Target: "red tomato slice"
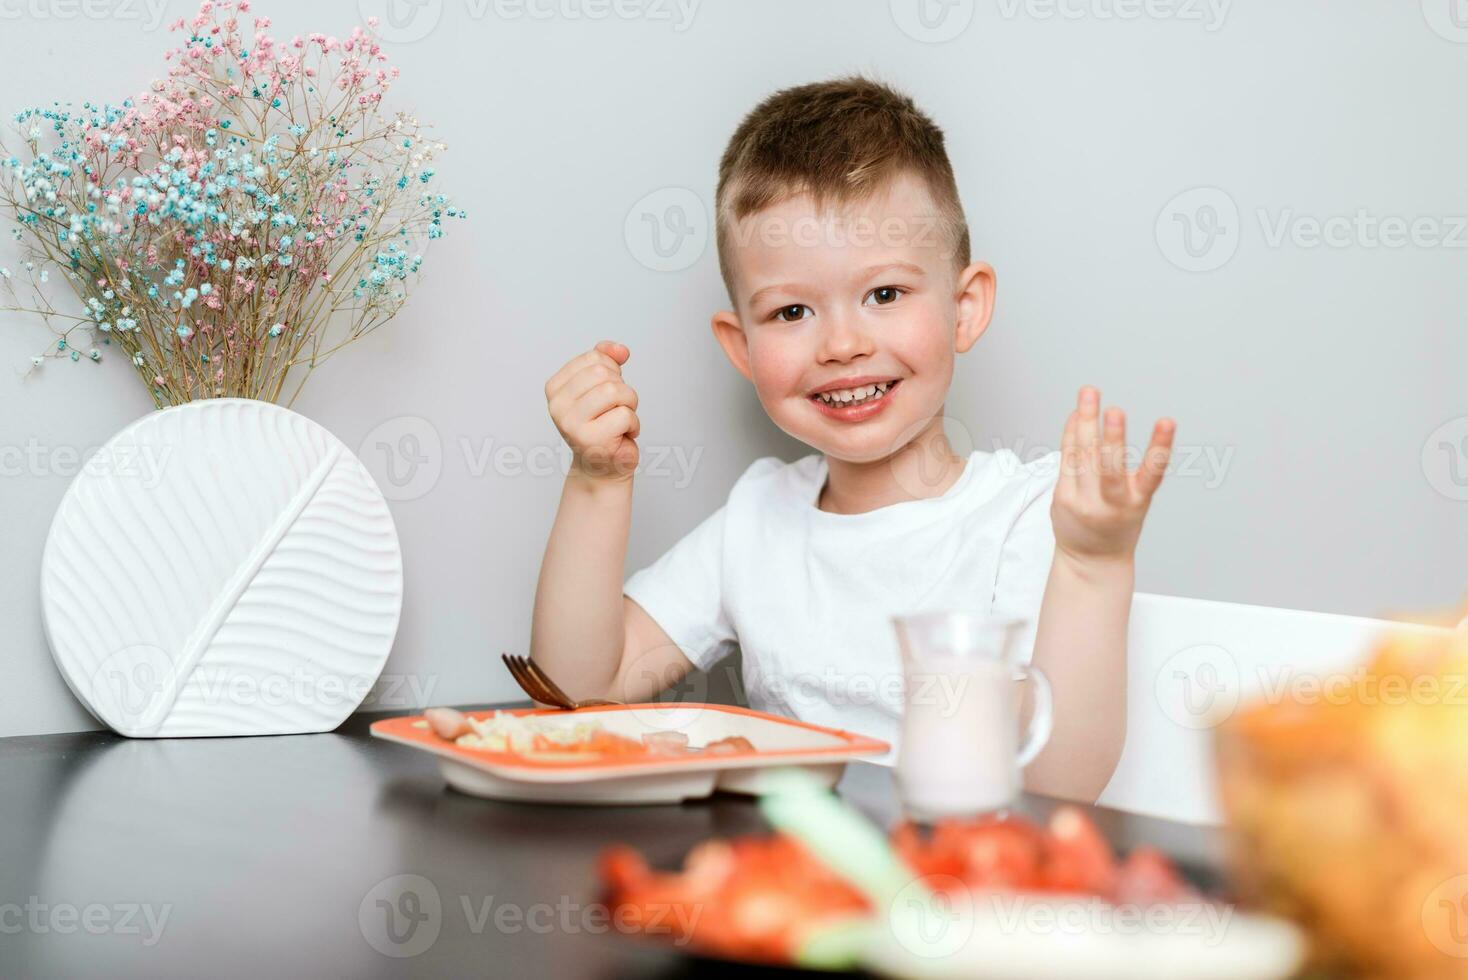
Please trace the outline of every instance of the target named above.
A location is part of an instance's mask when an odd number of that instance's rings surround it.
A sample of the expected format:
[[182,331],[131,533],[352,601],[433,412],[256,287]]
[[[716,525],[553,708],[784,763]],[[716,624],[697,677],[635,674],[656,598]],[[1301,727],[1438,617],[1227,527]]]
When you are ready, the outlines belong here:
[[[871,913],[865,899],[793,838],[778,835],[707,841],[690,851],[680,872],[651,871],[637,851],[622,846],[605,851],[598,867],[621,920],[654,935],[690,938],[694,947],[723,957],[788,965],[804,938],[825,922]],[[1153,848],[1138,848],[1121,864],[1093,821],[1076,807],[1061,806],[1044,829],[1022,818],[988,818],[941,821],[928,832],[908,822],[895,827],[890,837],[897,854],[916,874],[934,876],[929,885],[944,891],[999,889],[1075,893],[1142,905],[1196,898],[1167,857]],[[691,937],[675,930],[691,929]]]
[[789,964],[803,938],[824,921],[869,911],[864,898],[790,837],[778,836],[705,841],[690,852],[681,872],[651,872],[636,851],[618,846],[603,853],[599,870],[609,889],[608,901],[623,921],[649,934],[678,937],[677,930],[693,927],[692,944],[705,951],[734,958]]
[[650,876],[650,871],[641,854],[635,849],[626,845],[615,845],[604,850],[598,861],[598,869],[600,877],[613,892],[629,891],[644,884]]
[[1121,866],[1116,891],[1116,900],[1121,903],[1137,904],[1143,906],[1161,903],[1173,903],[1193,900],[1198,897],[1194,889],[1183,879],[1170,859],[1156,848],[1143,846],[1132,851]]
[[1049,825],[1050,832],[1043,868],[1041,886],[1045,890],[1088,894],[1109,898],[1115,891],[1118,874],[1116,857],[1110,845],[1091,820],[1080,810],[1072,806],[1062,806],[1052,814]]
[[971,830],[965,842],[963,879],[971,889],[994,889],[1027,890],[1039,887],[1045,840],[1042,832],[1029,823],[1015,820],[994,820],[985,822]]

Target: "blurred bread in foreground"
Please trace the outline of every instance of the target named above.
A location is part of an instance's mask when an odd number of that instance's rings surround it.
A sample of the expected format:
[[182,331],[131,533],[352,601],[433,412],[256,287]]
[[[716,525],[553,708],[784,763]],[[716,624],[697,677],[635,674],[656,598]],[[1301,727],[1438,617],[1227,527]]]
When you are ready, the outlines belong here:
[[1427,979],[1468,978],[1468,629],[1452,628],[1464,620],[1462,614],[1429,620],[1450,630],[1447,634],[1393,633],[1356,671],[1314,678],[1274,701],[1246,705],[1217,731],[1221,790],[1229,826],[1230,870],[1241,902],[1294,919],[1310,933],[1315,964],[1351,976]]

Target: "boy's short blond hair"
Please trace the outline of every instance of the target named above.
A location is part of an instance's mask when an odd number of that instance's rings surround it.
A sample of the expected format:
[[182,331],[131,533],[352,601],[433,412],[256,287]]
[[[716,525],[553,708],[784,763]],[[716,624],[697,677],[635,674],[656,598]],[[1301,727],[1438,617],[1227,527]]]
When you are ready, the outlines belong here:
[[952,251],[956,270],[969,264],[969,234],[941,129],[907,96],[886,85],[859,75],[783,89],[768,97],[747,114],[734,133],[720,161],[716,201],[716,238],[721,275],[734,300],[732,266],[733,228],[742,219],[797,194],[809,193],[819,210],[863,200],[901,174],[910,172],[924,181],[938,209],[929,232]]

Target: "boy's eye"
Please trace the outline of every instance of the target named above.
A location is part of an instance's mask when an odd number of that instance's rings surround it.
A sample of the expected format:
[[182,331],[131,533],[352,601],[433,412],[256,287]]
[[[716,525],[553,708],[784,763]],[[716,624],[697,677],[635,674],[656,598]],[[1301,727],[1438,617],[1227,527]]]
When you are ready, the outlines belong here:
[[892,286],[883,286],[874,289],[868,293],[866,298],[870,305],[886,305],[892,303],[907,291],[900,287]]
[[794,322],[805,318],[802,314],[808,308],[802,304],[795,304],[779,308],[773,315],[774,318],[783,322]]

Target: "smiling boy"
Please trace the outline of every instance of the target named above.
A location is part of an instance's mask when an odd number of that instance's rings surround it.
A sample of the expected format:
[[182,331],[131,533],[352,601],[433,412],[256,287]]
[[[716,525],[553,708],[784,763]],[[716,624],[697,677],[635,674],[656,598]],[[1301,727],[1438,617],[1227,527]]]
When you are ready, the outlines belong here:
[[607,340],[565,364],[544,386],[551,416],[574,453],[537,585],[531,655],[574,696],[643,700],[739,647],[750,706],[897,742],[901,673],[891,615],[957,607],[1028,618],[1035,625],[1024,641],[1054,684],[1055,728],[1049,744],[1025,774],[1028,789],[1090,801],[1103,790],[1121,753],[1125,729],[1126,637],[1137,543],[1148,507],[1167,465],[1175,426],[1159,420],[1140,468],[1126,469],[1124,415],[1087,386],[1064,424],[1060,452],[1026,464],[1006,450],[956,455],[941,423],[957,355],[970,350],[991,322],[995,293],[994,270],[969,258],[969,234],[940,129],[906,97],[882,84],[856,77],[784,89],[765,100],[740,123],[721,160],[716,202],[719,261],[733,308],[713,314],[712,333],[776,425],[817,452],[790,464],[768,456],[749,465],[722,506],[654,563],[622,582],[638,453],[637,395],[622,375],[629,348]]

